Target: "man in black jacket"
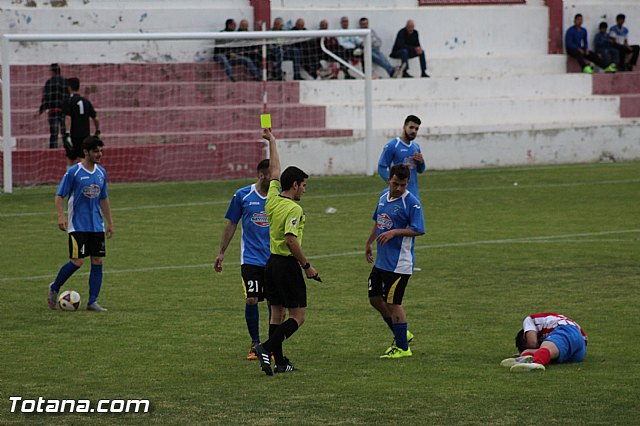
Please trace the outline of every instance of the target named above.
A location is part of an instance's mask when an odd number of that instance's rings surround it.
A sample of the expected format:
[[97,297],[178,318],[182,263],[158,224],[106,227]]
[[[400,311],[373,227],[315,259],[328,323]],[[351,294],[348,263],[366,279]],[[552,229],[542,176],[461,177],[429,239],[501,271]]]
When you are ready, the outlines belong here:
[[58,144],[58,134],[65,134],[64,114],[62,108],[69,96],[65,79],[61,74],[60,66],[56,63],[50,65],[51,76],[44,85],[42,99],[39,111],[39,116],[47,110],[50,133],[49,148],[57,148]]
[[390,57],[402,60],[401,66],[403,70],[403,77],[408,78],[412,77],[408,72],[408,60],[415,57],[419,57],[421,69],[421,77],[430,77],[426,72],[427,66],[424,51],[420,45],[418,33],[415,29],[415,25],[413,20],[408,20],[406,26],[399,31],[396,37],[395,42]]

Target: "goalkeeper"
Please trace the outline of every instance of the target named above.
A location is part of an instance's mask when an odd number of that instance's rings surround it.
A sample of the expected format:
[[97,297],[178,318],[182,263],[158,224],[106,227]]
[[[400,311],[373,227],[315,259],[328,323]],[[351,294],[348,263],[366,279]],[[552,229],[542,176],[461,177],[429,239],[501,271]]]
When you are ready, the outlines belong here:
[[79,94],[80,82],[78,78],[69,78],[67,81],[70,97],[65,104],[63,111],[65,115],[65,125],[66,131],[64,139],[64,146],[70,167],[76,159],[83,158],[82,142],[90,135],[90,117],[94,124],[96,137],[100,137],[100,124],[95,110],[91,102]]

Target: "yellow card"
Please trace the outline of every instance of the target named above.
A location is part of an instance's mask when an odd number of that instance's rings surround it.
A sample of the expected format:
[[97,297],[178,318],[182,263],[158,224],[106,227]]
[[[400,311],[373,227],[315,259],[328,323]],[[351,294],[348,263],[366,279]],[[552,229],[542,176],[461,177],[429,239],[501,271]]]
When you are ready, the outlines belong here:
[[269,114],[261,114],[260,116],[261,128],[265,129],[266,128],[270,128],[272,127],[271,120],[271,115]]

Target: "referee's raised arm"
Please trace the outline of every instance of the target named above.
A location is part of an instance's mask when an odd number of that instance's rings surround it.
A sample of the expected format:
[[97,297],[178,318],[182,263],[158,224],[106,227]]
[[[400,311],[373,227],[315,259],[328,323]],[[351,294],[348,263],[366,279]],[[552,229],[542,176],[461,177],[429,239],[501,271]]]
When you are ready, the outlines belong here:
[[271,180],[279,180],[281,173],[281,169],[278,151],[277,152],[276,140],[272,133],[270,129],[265,128],[263,132],[263,139],[267,140],[269,144],[269,175],[271,176]]

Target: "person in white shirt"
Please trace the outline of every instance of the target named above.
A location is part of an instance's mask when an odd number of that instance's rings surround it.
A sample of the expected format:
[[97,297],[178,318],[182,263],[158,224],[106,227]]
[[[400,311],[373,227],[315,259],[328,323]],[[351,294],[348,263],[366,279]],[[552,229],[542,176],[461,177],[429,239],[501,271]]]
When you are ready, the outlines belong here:
[[616,25],[612,26],[609,31],[609,39],[613,48],[619,52],[619,61],[617,65],[619,71],[632,71],[637,62],[640,51],[640,45],[629,45],[628,38],[629,30],[624,25],[625,20],[626,18],[624,14],[618,14],[616,18]]

